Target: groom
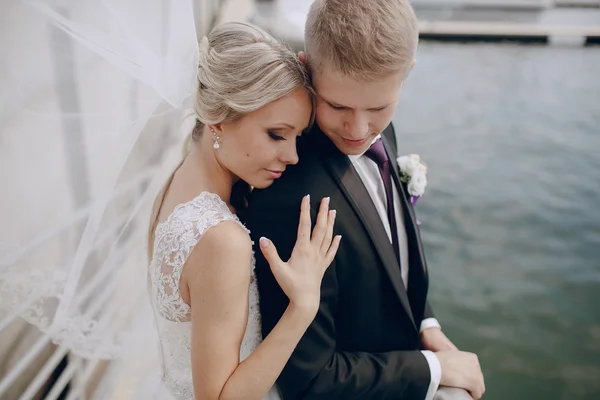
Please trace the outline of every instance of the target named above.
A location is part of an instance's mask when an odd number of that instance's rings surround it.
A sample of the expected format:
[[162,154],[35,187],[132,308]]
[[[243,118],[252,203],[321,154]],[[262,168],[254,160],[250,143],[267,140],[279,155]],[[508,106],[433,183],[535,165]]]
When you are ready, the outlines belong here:
[[[342,234],[342,242],[336,257],[323,278],[319,312],[297,347],[277,383],[284,400],[299,399],[398,399],[469,398],[464,391],[458,391],[461,398],[438,390],[439,386],[464,388],[477,400],[484,392],[483,378],[476,355],[459,351],[443,333],[427,300],[428,274],[418,228],[406,185],[398,177],[396,136],[391,122],[403,84],[413,66],[418,39],[417,21],[408,0],[316,0],[312,5],[306,22],[306,54],[300,54],[302,60],[308,63],[317,95],[316,124],[298,143],[299,163],[288,168],[285,174],[267,189],[253,191],[245,218],[256,244],[263,235],[273,241],[282,259],[289,259],[296,240],[301,197],[311,194],[313,221],[321,198],[330,197],[330,209],[338,210],[334,234]],[[268,334],[286,309],[288,300],[274,278],[261,252],[257,250],[257,275],[264,335]]]

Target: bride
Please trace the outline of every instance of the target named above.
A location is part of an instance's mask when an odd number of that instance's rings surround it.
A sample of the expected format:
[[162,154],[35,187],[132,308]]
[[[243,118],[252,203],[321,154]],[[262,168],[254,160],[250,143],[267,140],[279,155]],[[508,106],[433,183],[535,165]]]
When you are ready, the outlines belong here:
[[274,388],[275,381],[318,309],[321,278],[338,249],[341,237],[332,238],[336,211],[328,209],[328,199],[322,199],[314,228],[311,233],[310,200],[308,195],[302,200],[297,242],[290,260],[283,262],[269,238],[261,238],[259,246],[268,261],[276,279],[290,300],[289,306],[273,331],[262,341],[254,267],[253,245],[247,231],[235,213],[244,208],[244,196],[251,187],[263,188],[272,184],[284,171],[286,166],[297,162],[296,139],[311,123],[313,95],[304,66],[289,49],[261,29],[242,23],[228,23],[217,28],[201,41],[195,109],[197,122],[190,136],[184,158],[156,199],[150,226],[149,249],[151,260],[148,269],[150,294],[159,335],[163,381],[176,399],[246,399],[279,398]]

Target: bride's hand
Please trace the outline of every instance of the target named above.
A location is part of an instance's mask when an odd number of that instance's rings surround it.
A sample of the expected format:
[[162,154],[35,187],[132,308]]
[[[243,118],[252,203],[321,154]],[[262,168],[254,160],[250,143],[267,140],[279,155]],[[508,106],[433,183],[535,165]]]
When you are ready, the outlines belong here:
[[265,238],[260,238],[260,247],[278,283],[290,300],[290,304],[301,309],[314,316],[318,310],[320,299],[320,287],[324,273],[333,260],[339,247],[341,236],[333,237],[333,227],[336,214],[335,210],[329,211],[329,198],[324,198],[321,203],[315,227],[311,235],[310,196],[305,196],[302,200],[297,240],[289,260],[285,263],[281,260],[273,243]]

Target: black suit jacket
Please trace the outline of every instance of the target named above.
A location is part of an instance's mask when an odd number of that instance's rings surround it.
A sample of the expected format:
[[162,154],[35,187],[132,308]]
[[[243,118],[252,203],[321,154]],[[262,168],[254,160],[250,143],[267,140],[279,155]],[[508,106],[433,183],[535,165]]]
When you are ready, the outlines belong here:
[[[330,196],[330,208],[338,210],[334,234],[342,234],[341,246],[334,261],[325,274],[322,284],[320,308],[316,317],[299,343],[277,382],[279,389],[285,400],[298,399],[425,399],[430,380],[429,366],[421,351],[419,327],[422,320],[433,315],[426,302],[428,283],[426,265],[415,217],[405,186],[395,173],[394,180],[402,201],[409,246],[409,287],[406,291],[402,282],[399,263],[371,198],[347,156],[340,152],[316,126],[299,144],[299,164],[290,167],[270,188],[253,191],[244,219],[256,244],[262,235],[274,241],[282,260],[288,260],[296,241],[301,199],[305,194],[311,194],[311,212],[314,225],[320,199]],[[276,282],[265,259],[258,248],[256,270],[259,290],[263,332],[265,337],[276,324],[288,305],[288,299]],[[395,135],[391,124],[383,133],[383,140],[393,166],[397,173]]]

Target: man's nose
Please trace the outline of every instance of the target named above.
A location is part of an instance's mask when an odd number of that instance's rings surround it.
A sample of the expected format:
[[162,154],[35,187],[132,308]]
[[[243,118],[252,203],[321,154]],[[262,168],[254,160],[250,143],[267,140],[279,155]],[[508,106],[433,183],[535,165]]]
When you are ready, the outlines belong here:
[[363,139],[367,136],[369,129],[369,122],[367,116],[362,113],[354,112],[349,118],[346,122],[346,132],[350,137],[347,139],[355,140],[359,140]]

